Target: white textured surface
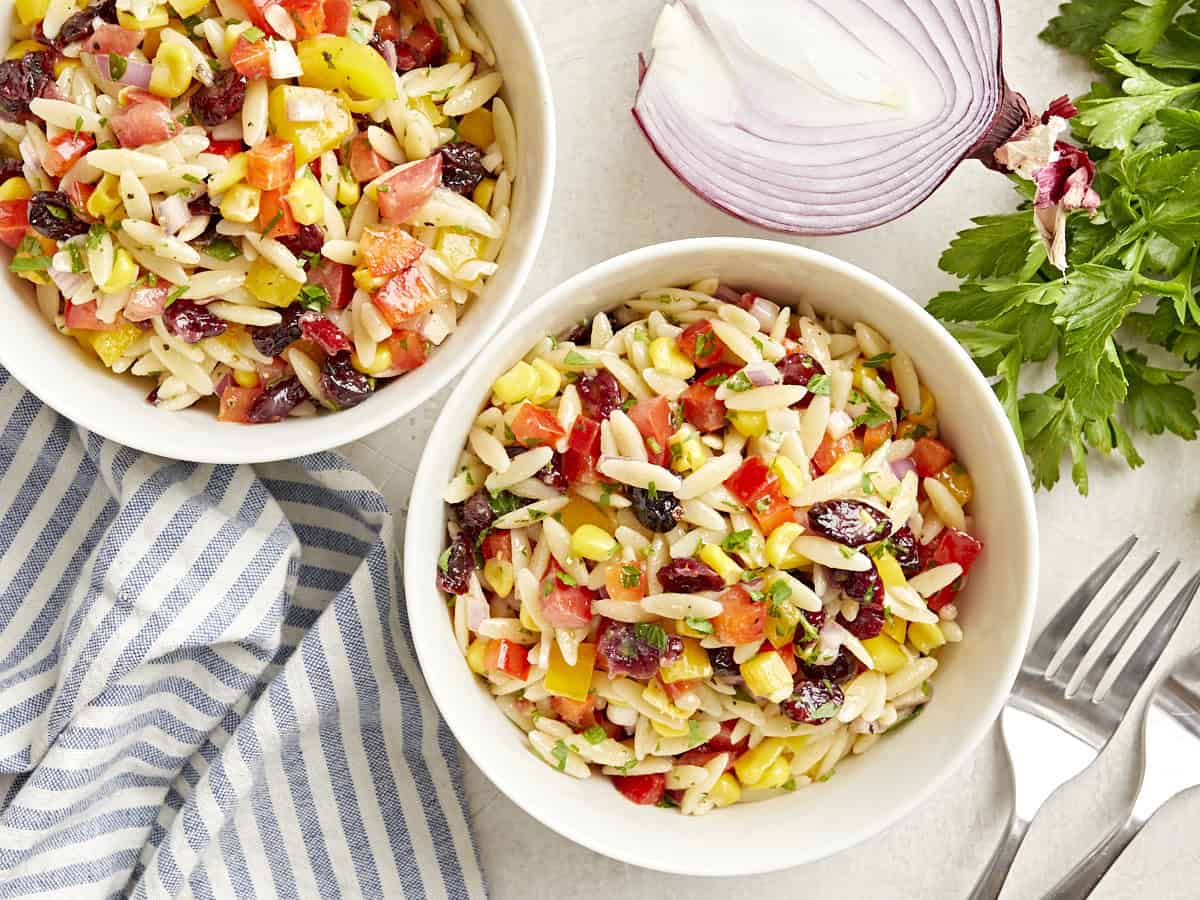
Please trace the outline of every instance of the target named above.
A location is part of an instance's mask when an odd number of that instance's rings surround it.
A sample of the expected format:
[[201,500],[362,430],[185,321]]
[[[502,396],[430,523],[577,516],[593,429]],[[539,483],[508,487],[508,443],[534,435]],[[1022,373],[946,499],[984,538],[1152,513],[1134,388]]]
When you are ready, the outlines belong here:
[[[952,777],[934,799],[893,829],[862,846],[815,865],[733,882],[662,876],[611,861],[571,844],[528,818],[468,765],[468,798],[483,864],[495,898],[589,898],[686,896],[693,899],[815,895],[827,900],[964,897],[994,846],[1010,804],[1002,760],[994,740],[981,747],[973,762]],[[647,41],[659,4],[650,0],[526,0],[542,40],[555,93],[560,141],[558,184],[547,235],[524,298],[526,303],[569,275],[627,249],[678,237],[726,234],[770,236],[713,211],[673,179],[644,143],[628,112],[636,80],[635,54]],[[1080,499],[1068,484],[1037,499],[1044,548],[1038,628],[1084,573],[1131,530],[1171,558],[1182,555],[1194,566],[1200,527],[1200,479],[1194,474],[1195,446],[1166,438],[1140,442],[1147,465],[1133,474],[1114,463],[1092,462],[1092,497]],[[950,282],[935,266],[940,251],[970,216],[1010,209],[1012,194],[1004,180],[974,163],[963,166],[921,209],[884,228],[854,236],[805,241],[881,275],[922,301]],[[1008,900],[1039,897],[1114,821],[1135,789],[1138,727],[1130,720],[1097,765],[1051,800],[1034,824],[1003,896]],[[1100,900],[1141,896],[1172,900],[1197,897],[1200,880],[1200,794],[1175,800],[1156,817],[1092,896]],[[1008,79],[1040,109],[1049,98],[1087,85],[1085,68],[1035,39],[1056,0],[1012,0],[1004,3]],[[344,449],[383,489],[399,513],[405,509],[412,473],[440,403],[435,398],[404,422]],[[1170,661],[1200,643],[1200,610],[1192,610],[1166,654]]]

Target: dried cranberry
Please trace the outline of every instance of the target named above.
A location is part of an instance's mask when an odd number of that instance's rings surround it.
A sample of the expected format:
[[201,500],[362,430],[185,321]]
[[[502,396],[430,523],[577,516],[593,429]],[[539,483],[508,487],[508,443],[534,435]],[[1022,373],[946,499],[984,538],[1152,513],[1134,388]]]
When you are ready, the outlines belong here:
[[829,682],[804,681],[797,684],[791,697],[780,703],[780,710],[793,721],[810,724],[820,724],[827,721],[838,713],[844,701],[844,694],[840,687]]
[[206,308],[189,300],[177,299],[166,307],[162,314],[163,322],[168,331],[187,343],[196,343],[203,339],[223,334],[228,329],[228,323]]
[[248,79],[234,68],[230,67],[218,70],[214,75],[212,85],[201,85],[190,98],[190,106],[192,113],[201,124],[210,127],[215,127],[230,120],[240,113],[244,103]]
[[536,477],[545,484],[561,492],[566,492],[570,484],[562,471],[562,455],[556,453],[548,464],[536,473]]
[[561,341],[577,344],[585,342],[588,338],[590,330],[587,320],[581,320],[575,324],[572,328],[561,336]]
[[860,640],[864,640],[878,636],[882,632],[886,619],[886,614],[881,604],[861,604],[857,615],[853,621],[849,621],[843,616],[839,615],[838,622]]
[[482,151],[476,146],[464,140],[447,144],[440,148],[442,159],[442,186],[460,195],[469,196],[488,173],[482,163]]
[[921,572],[920,548],[916,537],[908,526],[905,526],[893,534],[890,539],[892,553],[906,577],[911,577]]
[[598,643],[597,651],[607,662],[609,675],[614,676],[626,675],[630,677],[643,679],[652,677],[659,669],[663,651],[639,634],[639,630],[657,626],[641,626],[613,621],[605,630]]
[[805,353],[791,353],[776,364],[785,384],[807,386],[813,377],[824,373],[822,366],[811,356]]
[[219,214],[219,209],[212,202],[208,194],[204,193],[190,200],[188,205],[189,213],[195,216],[214,216]]
[[251,326],[250,330],[253,343],[259,352],[267,356],[276,357],[291,344],[302,337],[301,320],[308,312],[297,304],[293,304],[282,311],[282,321],[276,326]]
[[642,525],[653,532],[666,533],[674,529],[682,512],[680,503],[673,493],[662,491],[651,491],[630,487],[628,491],[634,514]]
[[98,17],[105,21],[116,24],[117,20],[116,13],[116,0],[101,0],[69,18],[61,25],[58,33],[51,44],[56,48],[61,48],[84,39],[93,33],[94,19]]
[[346,409],[357,405],[367,398],[374,390],[373,379],[352,367],[350,354],[347,350],[327,358],[322,368],[321,385],[327,396],[339,409]]
[[328,356],[351,350],[350,340],[337,324],[327,317],[319,314],[314,314],[310,316],[302,316],[300,320],[302,333],[305,338],[316,343]]
[[415,26],[404,41],[396,42],[397,71],[403,72],[433,64],[442,55],[443,45],[440,35],[428,22],[422,21]]
[[663,651],[661,660],[664,665],[680,657],[684,650],[684,646],[682,638],[677,635],[669,635],[667,639],[667,648]]
[[65,193],[53,191],[40,191],[33,194],[29,204],[28,216],[30,225],[44,236],[56,240],[65,240],[71,237],[87,233],[90,226],[77,216],[72,208],[69,197]]
[[842,648],[837,658],[829,665],[819,666],[801,663],[799,675],[813,681],[827,681],[838,684],[844,683],[856,675],[859,669],[859,663],[848,651]]
[[724,586],[724,581],[718,573],[705,563],[688,557],[671,560],[658,570],[657,576],[665,591],[676,593],[695,593],[707,590],[721,590]]
[[862,501],[842,499],[837,499],[814,504],[808,511],[809,529],[817,534],[844,545],[854,547],[885,539],[890,535],[892,527],[889,519],[883,512]]
[[869,569],[863,572],[843,572],[835,576],[838,584],[844,594],[849,597],[870,602],[877,601],[883,596],[884,586],[874,565]]
[[740,669],[734,659],[732,647],[719,647],[707,649],[710,662],[713,667],[715,676],[740,676]]
[[21,159],[11,158],[2,158],[0,161],[0,182],[5,181],[12,177],[17,177],[22,175],[23,171],[23,165]]
[[803,617],[814,629],[819,631],[824,625],[826,621],[826,615],[823,609],[822,610],[812,611],[806,610],[802,612]]
[[457,595],[463,594],[468,590],[470,575],[475,566],[474,555],[469,543],[461,535],[453,541],[448,549],[438,560],[437,586],[444,592]]
[[576,382],[576,389],[579,395],[583,411],[587,416],[595,420],[606,419],[612,412],[620,407],[622,402],[620,385],[613,374],[606,369],[599,371],[593,375],[582,374]]
[[281,237],[276,239],[281,243],[298,258],[302,258],[305,253],[320,253],[325,242],[324,233],[321,228],[316,225],[302,225],[297,233]]
[[255,424],[279,421],[286,417],[294,408],[307,399],[309,395],[297,377],[293,376],[270,386],[255,402],[248,413],[248,421]]
[[465,534],[473,541],[485,532],[491,525],[495,517],[495,512],[492,508],[487,491],[481,489],[464,501],[459,510],[459,522]]

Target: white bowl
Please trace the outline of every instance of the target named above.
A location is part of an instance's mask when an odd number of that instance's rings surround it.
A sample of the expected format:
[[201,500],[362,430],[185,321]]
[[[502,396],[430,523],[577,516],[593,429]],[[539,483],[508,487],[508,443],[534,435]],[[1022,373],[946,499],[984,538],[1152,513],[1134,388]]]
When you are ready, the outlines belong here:
[[[486,347],[443,408],[416,475],[406,526],[405,587],[414,643],[433,696],[461,745],[486,775],[517,804],[548,827],[597,852],[637,865],[678,874],[724,876],[766,872],[821,859],[882,831],[922,802],[976,747],[999,712],[1015,678],[1031,626],[1036,597],[1037,547],[1034,507],[1024,461],[1000,406],[968,355],[917,303],[866,271],[818,252],[777,242],[714,237],[663,244],[622,255],[587,270],[541,298]],[[710,273],[781,302],[803,298],[843,320],[869,322],[914,359],[922,380],[937,397],[940,427],[975,479],[974,530],[985,546],[960,604],[964,641],[940,651],[935,697],[919,719],[877,744],[870,752],[842,763],[835,778],[768,802],[735,805],[698,818],[681,817],[677,812],[631,805],[602,775],[581,782],[554,772],[522,746],[522,737],[470,671],[456,646],[444,599],[435,588],[436,560],[444,545],[445,507],[439,496],[452,474],[472,420],[487,397],[492,380],[520,357],[543,331],[555,331],[649,288],[691,282]]]
[[[518,133],[519,157],[510,228],[498,269],[483,294],[472,301],[454,333],[432,352],[426,365],[392,382],[359,406],[346,411],[255,426],[218,422],[214,407],[173,412],[157,409],[144,400],[153,385],[149,380],[114,375],[75,342],[58,334],[39,312],[31,285],[3,268],[5,290],[5,327],[0,330],[0,363],[41,400],[74,422],[120,443],[163,456],[199,462],[230,463],[271,461],[321,451],[361,438],[403,417],[450,382],[478,352],[507,318],[526,279],[543,236],[552,193],[556,152],[556,137],[550,85],[540,46],[521,0],[486,0],[471,7],[495,48],[505,84],[501,95],[512,110]],[[11,16],[3,16],[0,39],[7,47]]]

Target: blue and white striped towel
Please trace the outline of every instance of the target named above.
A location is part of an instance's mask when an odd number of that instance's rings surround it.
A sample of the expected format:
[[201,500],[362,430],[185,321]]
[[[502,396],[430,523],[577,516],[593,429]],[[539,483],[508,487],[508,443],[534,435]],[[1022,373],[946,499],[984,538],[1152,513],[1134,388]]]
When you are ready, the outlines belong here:
[[0,896],[263,898],[284,897],[483,897],[485,890],[466,816],[457,746],[438,715],[418,672],[401,598],[392,518],[380,493],[335,453],[254,468],[174,462],[141,454],[78,428],[45,407],[0,368],[0,859]]

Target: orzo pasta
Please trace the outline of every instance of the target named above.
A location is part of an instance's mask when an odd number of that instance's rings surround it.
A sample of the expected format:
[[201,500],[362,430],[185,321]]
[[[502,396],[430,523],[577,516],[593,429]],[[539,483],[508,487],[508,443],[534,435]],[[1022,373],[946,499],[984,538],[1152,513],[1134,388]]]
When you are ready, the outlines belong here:
[[55,325],[114,371],[152,378],[151,403],[178,410],[212,396],[222,420],[257,423],[357,405],[382,383],[422,365],[494,272],[508,225],[517,146],[512,117],[497,93],[503,84],[492,47],[459,0],[98,0],[18,0],[13,43],[0,69],[0,239],[15,250],[11,270],[37,285],[38,304]]
[[953,600],[982,547],[969,531],[972,480],[941,441],[934,400],[909,359],[866,323],[841,323],[709,281],[648,292],[558,338],[546,337],[494,383],[490,402],[478,416],[445,499],[451,506],[449,544],[438,561],[438,586],[451,596],[451,627],[471,669],[484,679],[506,714],[525,732],[531,751],[554,769],[584,779],[597,767],[634,803],[677,806],[685,815],[776,795],[831,776],[842,757],[871,748],[878,736],[913,718],[928,701],[937,648],[963,638]]

